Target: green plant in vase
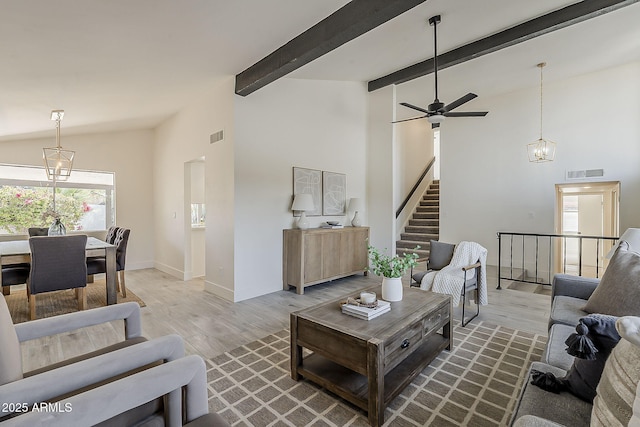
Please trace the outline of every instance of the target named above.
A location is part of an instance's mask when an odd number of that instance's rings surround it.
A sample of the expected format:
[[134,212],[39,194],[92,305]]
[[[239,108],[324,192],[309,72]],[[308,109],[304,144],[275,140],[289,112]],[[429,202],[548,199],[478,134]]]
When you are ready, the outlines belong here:
[[[401,256],[397,255],[391,256],[382,253],[375,247],[368,245],[368,250],[370,262],[370,266],[368,270],[379,276],[383,276],[382,289],[382,299],[388,301],[398,301],[402,300],[402,286],[401,277],[405,274],[408,269],[417,266],[418,255],[415,253],[405,253]],[[420,246],[416,246],[414,250],[420,249]]]

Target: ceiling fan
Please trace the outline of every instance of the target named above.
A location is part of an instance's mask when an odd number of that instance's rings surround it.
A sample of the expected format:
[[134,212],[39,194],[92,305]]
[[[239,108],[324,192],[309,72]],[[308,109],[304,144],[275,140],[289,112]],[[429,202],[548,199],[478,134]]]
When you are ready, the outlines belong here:
[[477,97],[475,93],[469,93],[454,101],[446,105],[438,99],[438,77],[437,34],[437,24],[441,22],[440,14],[429,18],[429,24],[434,27],[434,68],[435,90],[435,101],[425,109],[405,102],[400,103],[400,105],[425,113],[425,115],[393,122],[396,123],[425,118],[432,124],[432,128],[437,128],[444,121],[446,117],[485,117],[489,112],[452,112],[452,110],[464,104]]

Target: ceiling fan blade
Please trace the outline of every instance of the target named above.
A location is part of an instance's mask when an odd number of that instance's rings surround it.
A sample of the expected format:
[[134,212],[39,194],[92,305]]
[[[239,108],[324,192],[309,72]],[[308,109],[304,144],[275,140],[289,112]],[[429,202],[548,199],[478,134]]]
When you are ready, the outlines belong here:
[[444,113],[444,116],[449,117],[483,117],[487,115],[489,113],[486,111],[484,112],[448,112]]
[[477,97],[477,95],[473,93],[469,93],[445,106],[444,108],[444,112],[447,112],[452,110]]
[[429,111],[425,109],[408,103],[403,102],[399,104],[401,105],[427,114],[431,113]]
[[440,123],[432,123],[431,127],[433,128],[431,129],[435,129],[440,127]]
[[397,123],[409,121],[414,120],[425,118],[428,116],[417,116],[419,117],[415,117],[407,119],[400,120],[391,122],[392,124]]

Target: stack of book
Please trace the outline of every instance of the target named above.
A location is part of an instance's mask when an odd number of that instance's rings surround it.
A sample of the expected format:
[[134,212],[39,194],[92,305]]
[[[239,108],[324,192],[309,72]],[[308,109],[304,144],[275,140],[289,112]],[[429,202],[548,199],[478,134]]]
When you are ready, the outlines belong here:
[[346,314],[365,320],[370,320],[383,314],[391,310],[389,301],[378,300],[378,305],[374,308],[368,308],[363,306],[359,306],[348,304],[342,305],[342,313]]

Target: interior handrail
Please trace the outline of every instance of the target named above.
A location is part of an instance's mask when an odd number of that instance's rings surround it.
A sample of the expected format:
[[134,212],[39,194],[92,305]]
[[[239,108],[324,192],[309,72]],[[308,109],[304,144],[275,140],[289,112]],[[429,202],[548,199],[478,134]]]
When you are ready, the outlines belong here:
[[425,177],[429,172],[435,163],[436,158],[434,156],[424,170],[421,175],[408,194],[396,212],[396,219],[398,218],[414,194],[417,189],[420,185]]

